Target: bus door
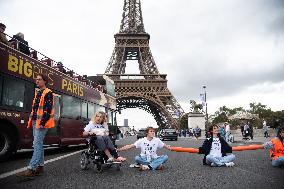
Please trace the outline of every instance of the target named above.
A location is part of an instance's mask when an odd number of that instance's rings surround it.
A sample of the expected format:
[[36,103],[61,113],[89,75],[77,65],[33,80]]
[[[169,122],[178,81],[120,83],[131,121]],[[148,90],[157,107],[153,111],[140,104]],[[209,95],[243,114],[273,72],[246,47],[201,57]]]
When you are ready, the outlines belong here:
[[62,95],[62,113],[60,122],[61,124],[60,132],[61,140],[61,145],[64,146],[75,144],[77,144],[84,143],[85,139],[82,136],[84,125],[83,118],[82,120],[81,113],[81,102],[78,98],[66,95]]
[[61,95],[55,94],[54,92],[54,117],[55,125],[52,129],[48,129],[47,136],[46,134],[45,140],[45,144],[59,144],[60,140],[60,122],[61,110],[60,101]]

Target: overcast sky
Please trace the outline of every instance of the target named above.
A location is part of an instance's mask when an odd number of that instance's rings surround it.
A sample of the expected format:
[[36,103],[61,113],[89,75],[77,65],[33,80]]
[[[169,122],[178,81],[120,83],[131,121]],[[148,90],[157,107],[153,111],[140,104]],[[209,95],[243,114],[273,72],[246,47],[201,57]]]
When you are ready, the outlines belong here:
[[[187,113],[189,109],[189,99],[199,100],[199,94],[203,92],[202,85],[207,85],[207,96],[209,113],[213,113],[220,107],[225,105],[231,108],[240,107],[248,108],[250,102],[259,102],[266,105],[274,110],[283,110],[284,102],[284,0],[220,0],[216,1],[208,0],[142,0],[142,8],[145,30],[151,35],[150,47],[160,73],[167,74],[168,87]],[[0,21],[6,25],[6,33],[12,35],[22,31],[30,46],[57,61],[62,61],[64,65],[80,74],[94,75],[104,73],[114,47],[114,34],[118,32],[122,16],[123,0],[48,0],[0,0]],[[148,125],[155,125],[154,119],[146,113],[132,109],[123,111],[119,118],[119,124],[123,123],[124,118],[129,118],[129,124],[138,127],[144,127]],[[127,65],[126,69],[127,73],[138,73],[138,65],[133,64]]]

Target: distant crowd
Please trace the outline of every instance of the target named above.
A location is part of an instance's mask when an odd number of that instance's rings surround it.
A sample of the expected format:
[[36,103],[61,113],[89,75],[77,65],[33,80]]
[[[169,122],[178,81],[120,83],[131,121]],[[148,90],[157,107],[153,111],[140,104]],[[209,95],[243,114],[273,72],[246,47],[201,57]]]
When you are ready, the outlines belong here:
[[179,134],[180,138],[181,136],[185,137],[189,136],[187,137],[195,137],[197,140],[201,135],[201,128],[200,130],[199,126],[194,127],[196,128],[192,128],[180,130]]

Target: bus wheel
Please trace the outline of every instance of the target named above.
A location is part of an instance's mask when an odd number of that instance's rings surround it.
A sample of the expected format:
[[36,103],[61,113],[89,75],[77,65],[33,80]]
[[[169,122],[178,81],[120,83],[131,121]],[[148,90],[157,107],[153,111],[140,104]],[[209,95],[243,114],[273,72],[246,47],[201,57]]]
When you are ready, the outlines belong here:
[[15,150],[16,144],[16,143],[13,139],[13,132],[9,129],[1,124],[0,125],[0,161],[1,161],[5,160],[10,157]]

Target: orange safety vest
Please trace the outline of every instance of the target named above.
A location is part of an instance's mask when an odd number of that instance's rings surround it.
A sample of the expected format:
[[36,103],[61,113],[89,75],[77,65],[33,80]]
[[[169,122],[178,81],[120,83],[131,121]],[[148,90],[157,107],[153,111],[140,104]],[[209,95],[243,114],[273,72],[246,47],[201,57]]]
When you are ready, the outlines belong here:
[[282,144],[280,140],[277,138],[273,139],[270,141],[272,142],[274,147],[270,150],[270,157],[274,160],[282,156],[284,156],[284,144]]
[[[40,128],[40,124],[43,114],[44,99],[46,94],[49,92],[53,92],[50,89],[46,88],[43,92],[40,99],[39,106],[37,111],[36,128]],[[53,100],[52,109],[49,120],[48,120],[44,126],[44,128],[53,128],[55,124],[54,121],[54,98]],[[31,111],[28,123],[27,128],[30,128],[32,125],[33,114],[34,112],[32,108],[32,113]],[[35,97],[34,97],[32,106],[34,107],[37,94],[38,91],[35,91]]]

